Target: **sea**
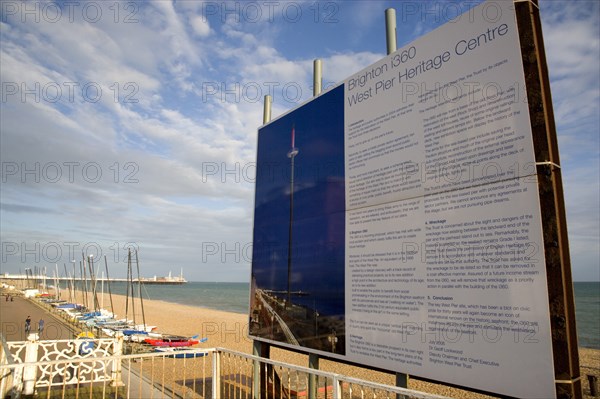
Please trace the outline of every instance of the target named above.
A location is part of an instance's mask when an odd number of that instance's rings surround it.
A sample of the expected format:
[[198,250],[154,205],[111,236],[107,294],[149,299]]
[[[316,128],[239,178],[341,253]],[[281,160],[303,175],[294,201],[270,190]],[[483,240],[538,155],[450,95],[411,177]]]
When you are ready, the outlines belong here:
[[[249,311],[249,283],[221,282],[188,282],[182,285],[150,284],[144,284],[142,289],[143,299],[157,300],[192,306],[202,307],[229,312],[247,314]],[[111,287],[112,293],[126,295],[126,284],[123,282],[112,282]],[[137,299],[138,295],[138,287],[136,284],[134,294]],[[105,288],[105,294],[107,294],[107,288]]]
[[576,310],[576,317],[578,341],[579,346],[591,348],[600,349],[600,282],[574,282],[574,290]]
[[[247,314],[249,310],[249,283],[215,282],[189,282],[182,285],[147,285],[143,286],[144,299],[151,299],[202,307],[236,313]],[[576,318],[579,346],[591,348],[600,349],[600,282],[574,282],[574,288],[576,307]],[[125,295],[127,286],[123,283],[114,283],[110,285],[113,292]],[[138,296],[137,289],[134,295]]]

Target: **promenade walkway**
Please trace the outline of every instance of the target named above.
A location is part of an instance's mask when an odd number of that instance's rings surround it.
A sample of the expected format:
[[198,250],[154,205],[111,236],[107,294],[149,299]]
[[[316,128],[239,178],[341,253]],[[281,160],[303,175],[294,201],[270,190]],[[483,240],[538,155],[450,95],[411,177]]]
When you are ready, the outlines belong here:
[[62,340],[71,339],[75,336],[69,327],[61,320],[57,318],[49,312],[32,303],[28,300],[22,297],[16,296],[13,301],[6,301],[5,295],[7,291],[3,291],[0,300],[0,331],[7,341],[26,341],[25,326],[25,320],[27,316],[31,316],[31,332],[38,333],[38,323],[41,318],[45,321],[44,331],[39,339],[43,340]]
[[[37,333],[39,320],[44,319],[44,329],[39,340],[63,340],[74,339],[75,335],[75,331],[62,320],[56,317],[48,311],[35,304],[29,300],[19,296],[14,296],[12,301],[6,301],[6,293],[8,292],[3,290],[0,297],[0,331],[6,341],[26,341],[25,326],[25,320],[29,315],[31,318],[31,333]],[[140,380],[138,373],[134,370],[129,371],[127,367],[123,365],[123,382],[130,387],[123,390],[128,391],[128,396],[134,398],[141,398],[152,397],[157,398],[166,397],[170,397],[166,392],[164,394],[145,379]]]

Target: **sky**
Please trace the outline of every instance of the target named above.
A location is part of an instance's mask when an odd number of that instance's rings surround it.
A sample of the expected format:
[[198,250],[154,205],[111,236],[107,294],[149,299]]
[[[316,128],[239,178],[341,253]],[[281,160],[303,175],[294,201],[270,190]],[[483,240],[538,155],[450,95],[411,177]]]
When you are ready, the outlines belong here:
[[[182,274],[190,281],[250,281],[257,130],[262,125],[263,95],[273,95],[273,118],[301,104],[312,96],[312,67],[315,57],[323,61],[323,83],[326,89],[385,56],[384,9],[396,7],[400,48],[439,26],[477,2],[297,1],[247,2],[157,1],[79,1],[2,1],[0,27],[1,127],[0,148],[2,175],[0,198],[1,273],[17,273],[27,268],[70,269],[72,260],[81,261],[82,253],[106,259],[112,276],[126,276],[127,248],[137,248],[142,276]],[[574,281],[600,281],[600,72],[600,3],[593,1],[540,1],[540,5],[561,160],[573,276]]]

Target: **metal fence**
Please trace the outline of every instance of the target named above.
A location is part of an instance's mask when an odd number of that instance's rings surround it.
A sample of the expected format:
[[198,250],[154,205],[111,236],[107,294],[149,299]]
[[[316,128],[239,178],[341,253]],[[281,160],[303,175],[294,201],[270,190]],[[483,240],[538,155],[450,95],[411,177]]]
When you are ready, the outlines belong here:
[[374,383],[341,375],[289,364],[220,348],[179,352],[180,359],[164,353],[150,353],[126,355],[92,351],[88,354],[48,360],[48,358],[33,361],[11,354],[20,346],[27,346],[26,341],[3,346],[0,355],[0,397],[19,398],[22,394],[43,398],[211,398],[215,399],[302,398],[336,399],[373,398],[434,399],[443,397],[401,388]]

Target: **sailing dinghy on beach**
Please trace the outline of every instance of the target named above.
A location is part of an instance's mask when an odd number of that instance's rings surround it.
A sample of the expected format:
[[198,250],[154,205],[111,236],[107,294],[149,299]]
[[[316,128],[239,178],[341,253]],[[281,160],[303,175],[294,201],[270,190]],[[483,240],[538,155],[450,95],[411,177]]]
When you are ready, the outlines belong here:
[[163,354],[167,355],[164,357],[180,359],[185,358],[192,358],[205,357],[208,353],[205,349],[197,348],[189,348],[167,347],[154,347],[154,352],[164,353]]
[[206,342],[207,338],[204,338],[198,341],[198,335],[191,337],[176,336],[174,335],[168,336],[166,335],[159,339],[147,338],[143,341],[150,345],[157,347],[185,347],[195,345],[201,342]]

